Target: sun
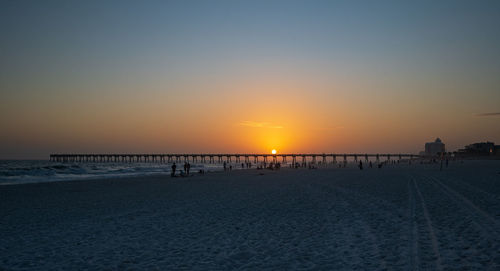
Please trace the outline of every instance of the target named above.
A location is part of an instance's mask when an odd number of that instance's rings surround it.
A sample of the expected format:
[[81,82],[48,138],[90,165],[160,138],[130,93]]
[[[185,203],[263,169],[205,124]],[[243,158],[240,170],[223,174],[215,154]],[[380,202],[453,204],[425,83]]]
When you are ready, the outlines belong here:
[[276,154],[277,152],[274,148],[271,152],[272,154]]

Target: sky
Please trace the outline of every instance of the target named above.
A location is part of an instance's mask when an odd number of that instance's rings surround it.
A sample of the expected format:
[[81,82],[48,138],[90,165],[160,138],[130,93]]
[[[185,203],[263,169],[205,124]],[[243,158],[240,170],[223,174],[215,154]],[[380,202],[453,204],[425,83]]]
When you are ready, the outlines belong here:
[[450,152],[471,143],[490,140],[500,145],[500,1],[150,1],[21,1],[0,1],[0,159],[47,159],[50,153],[267,153],[274,149],[281,153],[388,153],[419,153],[426,143],[440,136]]

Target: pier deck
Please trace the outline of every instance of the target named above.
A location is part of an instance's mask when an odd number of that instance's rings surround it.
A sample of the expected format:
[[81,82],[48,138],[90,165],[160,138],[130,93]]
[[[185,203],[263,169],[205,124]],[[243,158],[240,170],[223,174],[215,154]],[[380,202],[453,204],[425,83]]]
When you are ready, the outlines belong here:
[[351,157],[355,162],[359,159],[367,160],[370,158],[374,158],[378,161],[382,159],[411,159],[418,158],[420,155],[410,154],[366,154],[352,153],[338,154],[331,153],[327,154],[50,154],[50,161],[59,162],[144,162],[169,163],[187,161],[207,163],[219,163],[226,162],[230,163],[234,162],[237,163],[248,162],[258,163],[259,161],[266,162],[270,161],[275,162],[281,162],[285,163],[290,160],[293,163],[309,161],[315,163],[320,161],[324,163],[330,162],[335,163],[338,159],[346,161]]

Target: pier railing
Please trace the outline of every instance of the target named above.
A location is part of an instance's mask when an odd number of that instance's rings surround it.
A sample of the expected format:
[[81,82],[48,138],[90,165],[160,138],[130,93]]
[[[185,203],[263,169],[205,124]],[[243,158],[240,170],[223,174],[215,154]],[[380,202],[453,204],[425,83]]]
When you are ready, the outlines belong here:
[[346,161],[351,158],[355,161],[372,158],[378,161],[383,160],[400,159],[412,159],[419,158],[419,155],[411,154],[363,154],[355,153],[336,154],[332,153],[326,154],[198,154],[192,153],[190,154],[50,154],[50,161],[59,162],[141,162],[164,163],[183,162],[188,161],[206,163],[212,164],[225,162],[230,163],[236,163],[281,162],[285,163],[290,162],[294,164],[298,162],[304,163],[307,161],[314,163],[320,162],[325,163],[330,162],[335,163],[339,160]]

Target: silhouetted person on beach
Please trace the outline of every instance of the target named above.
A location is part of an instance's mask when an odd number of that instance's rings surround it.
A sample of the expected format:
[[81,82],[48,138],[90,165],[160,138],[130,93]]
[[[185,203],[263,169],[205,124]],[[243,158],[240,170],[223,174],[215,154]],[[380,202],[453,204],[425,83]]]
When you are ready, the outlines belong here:
[[360,170],[363,170],[363,166],[362,161],[360,161],[359,166]]
[[186,175],[189,176],[190,168],[191,166],[189,162],[186,164]]
[[171,175],[173,178],[175,176],[176,166],[175,161],[171,167],[172,170]]
[[225,161],[224,160],[223,167],[224,171],[228,170],[227,169],[227,165]]
[[232,165],[229,166],[229,171],[232,171]]

